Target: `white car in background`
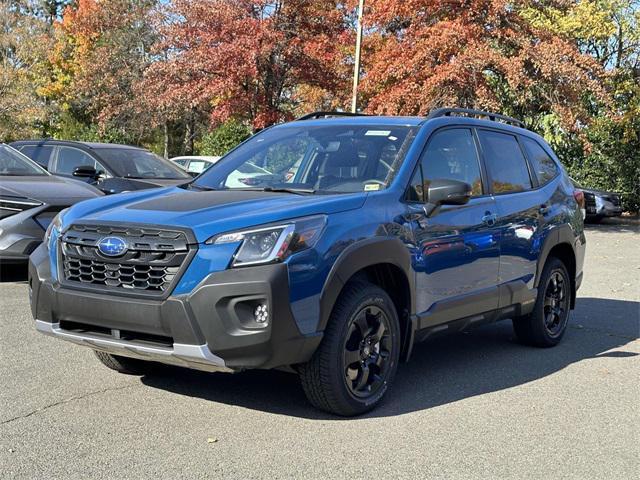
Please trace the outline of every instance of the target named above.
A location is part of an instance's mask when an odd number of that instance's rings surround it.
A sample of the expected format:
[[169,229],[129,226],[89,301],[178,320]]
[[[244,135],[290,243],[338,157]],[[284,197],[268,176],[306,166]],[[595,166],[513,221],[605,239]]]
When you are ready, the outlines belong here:
[[[246,186],[260,185],[260,178],[273,175],[271,172],[248,161],[230,174],[225,182],[225,187],[236,188],[240,188]],[[169,159],[195,177],[214,165],[222,157],[214,156],[180,156]]]
[[174,163],[192,175],[198,175],[206,170],[216,163],[221,157],[219,156],[180,156],[169,159]]

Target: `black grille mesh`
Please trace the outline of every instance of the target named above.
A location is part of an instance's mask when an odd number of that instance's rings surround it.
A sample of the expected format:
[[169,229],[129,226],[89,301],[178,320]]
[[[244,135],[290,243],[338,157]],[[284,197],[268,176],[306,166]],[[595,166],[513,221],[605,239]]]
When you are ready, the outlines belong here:
[[[65,280],[83,286],[95,288],[101,286],[118,289],[125,291],[153,294],[162,294],[170,289],[190,251],[189,243],[184,232],[144,228],[83,225],[73,225],[63,236],[61,244],[62,262]],[[106,236],[118,236],[127,243],[128,249],[124,254],[118,257],[106,257],[97,248],[98,243]]]

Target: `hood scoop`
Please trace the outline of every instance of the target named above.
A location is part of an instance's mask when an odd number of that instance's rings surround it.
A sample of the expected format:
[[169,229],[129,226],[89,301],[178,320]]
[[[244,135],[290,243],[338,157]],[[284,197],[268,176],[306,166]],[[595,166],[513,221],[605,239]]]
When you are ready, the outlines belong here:
[[245,202],[265,198],[274,198],[284,195],[279,193],[256,191],[229,190],[211,191],[185,191],[187,190],[153,198],[132,204],[126,208],[137,210],[154,210],[159,211],[182,212],[195,211],[213,207]]

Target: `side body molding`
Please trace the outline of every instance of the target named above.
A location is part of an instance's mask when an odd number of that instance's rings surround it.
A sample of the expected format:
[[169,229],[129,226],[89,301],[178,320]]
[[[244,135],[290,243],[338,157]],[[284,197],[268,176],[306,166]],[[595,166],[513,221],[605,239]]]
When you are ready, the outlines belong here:
[[389,237],[375,237],[355,242],[343,250],[336,260],[331,269],[324,284],[320,300],[320,314],[318,331],[324,331],[333,307],[343,287],[355,273],[367,267],[380,264],[390,264],[400,269],[406,276],[409,286],[410,310],[408,315],[413,316],[415,312],[415,273],[412,268],[410,251],[407,245],[397,238]]

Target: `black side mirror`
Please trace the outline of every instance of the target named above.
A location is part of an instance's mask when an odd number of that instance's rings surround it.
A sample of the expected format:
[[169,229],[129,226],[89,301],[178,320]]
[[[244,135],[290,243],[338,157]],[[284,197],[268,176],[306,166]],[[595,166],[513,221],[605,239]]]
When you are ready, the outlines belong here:
[[94,167],[90,166],[77,166],[74,170],[72,175],[76,177],[88,178],[92,178],[94,179],[98,177],[98,173]]
[[442,205],[464,205],[468,202],[472,194],[472,187],[468,183],[456,180],[448,179],[434,179],[429,184],[426,199],[425,212],[429,215],[433,214],[436,209]]

